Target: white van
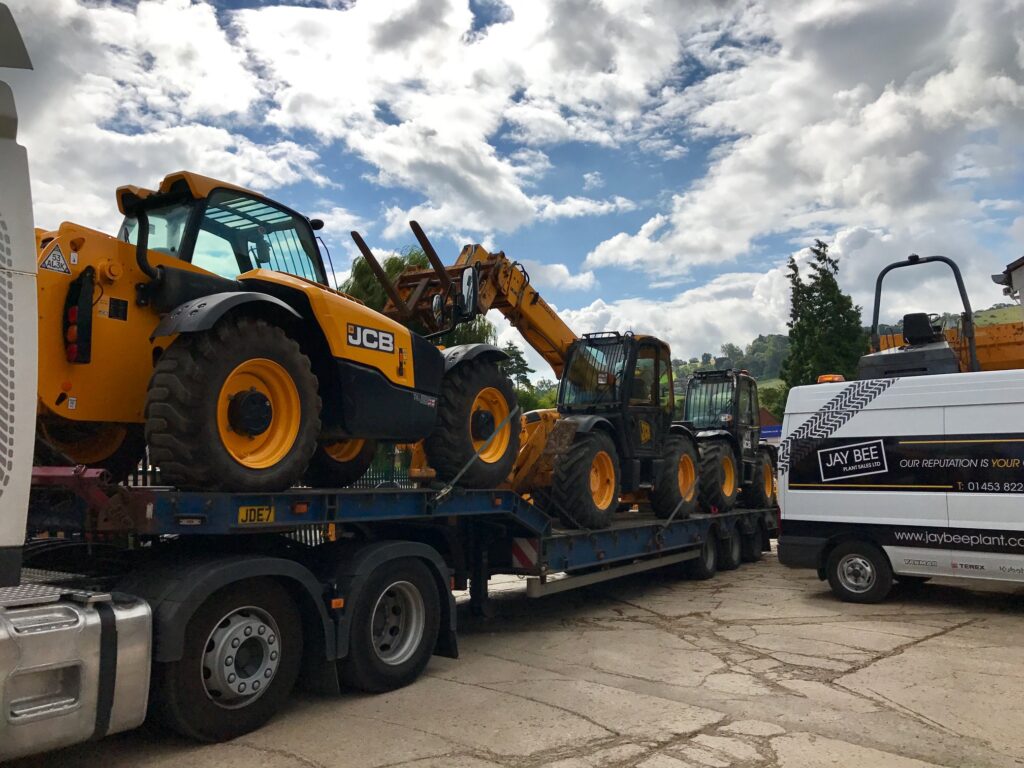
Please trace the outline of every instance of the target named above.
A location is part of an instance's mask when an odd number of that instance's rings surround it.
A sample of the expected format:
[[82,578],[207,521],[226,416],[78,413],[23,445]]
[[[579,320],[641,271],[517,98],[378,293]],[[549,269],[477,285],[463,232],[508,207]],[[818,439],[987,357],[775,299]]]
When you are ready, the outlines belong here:
[[791,567],[815,568],[843,601],[876,602],[885,598],[894,581],[924,580],[936,576],[1024,582],[1024,370],[1014,370],[857,381],[794,388],[788,396],[779,459],[779,483],[782,526],[779,541],[779,561]]

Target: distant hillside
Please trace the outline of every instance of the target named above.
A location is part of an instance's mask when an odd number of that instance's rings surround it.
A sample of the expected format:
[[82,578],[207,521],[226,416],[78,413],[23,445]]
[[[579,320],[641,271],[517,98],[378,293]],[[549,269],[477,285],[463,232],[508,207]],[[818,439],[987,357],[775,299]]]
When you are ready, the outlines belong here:
[[980,326],[1016,322],[1020,322],[1023,315],[1020,307],[1016,305],[997,305],[993,307],[975,312],[975,325]]

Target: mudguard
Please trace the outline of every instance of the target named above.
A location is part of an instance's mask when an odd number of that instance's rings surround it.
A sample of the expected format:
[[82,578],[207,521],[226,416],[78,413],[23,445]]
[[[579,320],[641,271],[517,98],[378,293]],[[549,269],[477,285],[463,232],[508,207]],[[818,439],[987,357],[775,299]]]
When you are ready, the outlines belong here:
[[571,421],[576,424],[576,433],[580,434],[592,432],[596,429],[602,429],[608,431],[614,438],[615,434],[615,430],[612,424],[607,418],[597,415],[572,415],[563,417],[564,420]]
[[283,310],[296,318],[301,320],[301,315],[281,299],[259,292],[234,291],[213,294],[181,304],[163,317],[151,335],[149,340],[181,333],[189,333],[208,330],[213,327],[220,318],[233,309],[243,304],[262,303],[272,306],[277,310]]
[[443,351],[444,361],[444,368],[445,374],[459,364],[481,357],[494,360],[500,362],[508,359],[508,355],[494,345],[486,343],[475,343],[473,344],[459,345],[447,348]]

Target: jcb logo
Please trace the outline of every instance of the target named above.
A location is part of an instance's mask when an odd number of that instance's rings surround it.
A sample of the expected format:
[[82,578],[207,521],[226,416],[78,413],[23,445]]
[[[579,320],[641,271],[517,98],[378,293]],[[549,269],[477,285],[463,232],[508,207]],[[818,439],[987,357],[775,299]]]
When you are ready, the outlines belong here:
[[648,443],[651,439],[652,433],[650,424],[645,421],[639,421],[640,435],[640,443]]
[[394,353],[394,337],[392,333],[349,323],[347,327],[347,340],[349,345],[389,353]]

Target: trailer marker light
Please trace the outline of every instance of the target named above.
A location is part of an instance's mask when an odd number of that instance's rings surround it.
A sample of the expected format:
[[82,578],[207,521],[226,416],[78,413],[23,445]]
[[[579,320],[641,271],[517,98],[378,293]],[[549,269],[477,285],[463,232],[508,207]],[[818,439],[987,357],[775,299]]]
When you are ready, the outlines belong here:
[[298,515],[302,515],[306,514],[309,510],[309,502],[294,502],[292,505],[292,512]]
[[330,605],[332,610],[342,610],[345,606],[345,599],[340,597],[336,597],[331,599]]

